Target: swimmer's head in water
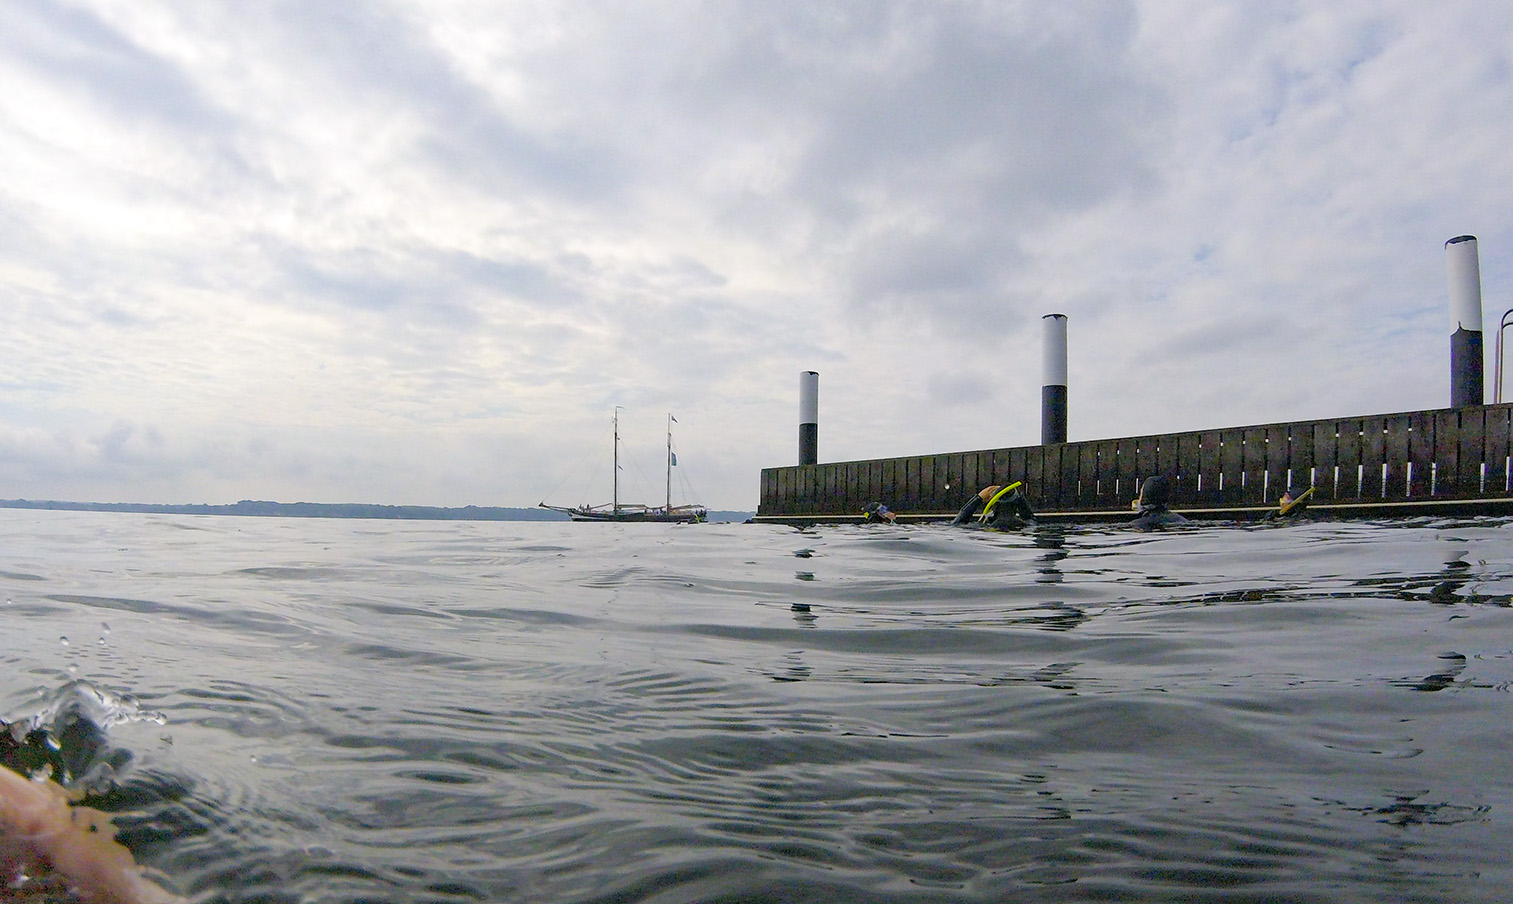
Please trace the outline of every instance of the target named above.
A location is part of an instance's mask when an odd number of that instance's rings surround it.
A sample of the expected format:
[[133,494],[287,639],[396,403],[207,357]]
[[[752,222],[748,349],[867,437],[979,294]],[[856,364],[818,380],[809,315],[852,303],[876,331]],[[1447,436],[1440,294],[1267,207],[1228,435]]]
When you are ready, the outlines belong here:
[[1022,483],[1017,481],[1003,488],[989,487],[995,490],[984,509],[980,520],[993,526],[1003,528],[1017,528],[1034,519],[1035,513],[1021,491]]
[[1303,490],[1288,489],[1279,501],[1278,514],[1286,514],[1293,510],[1306,507],[1309,498],[1315,489],[1311,486]]
[[1140,508],[1145,509],[1162,507],[1166,506],[1169,500],[1170,492],[1169,484],[1164,476],[1157,475],[1147,478],[1142,484],[1139,501]]

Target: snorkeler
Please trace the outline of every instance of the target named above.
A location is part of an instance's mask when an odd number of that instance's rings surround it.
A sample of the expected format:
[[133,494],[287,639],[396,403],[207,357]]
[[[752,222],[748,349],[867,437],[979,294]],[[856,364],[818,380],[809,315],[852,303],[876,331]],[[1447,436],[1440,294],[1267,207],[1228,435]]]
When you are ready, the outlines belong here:
[[1267,512],[1263,517],[1264,521],[1269,521],[1300,517],[1304,514],[1316,487],[1309,486],[1306,490],[1297,491],[1290,489],[1285,492],[1279,501],[1278,508]]
[[1021,491],[1022,483],[1017,481],[1005,487],[994,485],[985,488],[969,499],[952,522],[952,526],[977,526],[1002,530],[1016,530],[1034,525],[1035,512]]
[[879,522],[896,523],[897,515],[888,509],[887,505],[877,502],[873,502],[864,509],[862,515],[864,523],[875,523]]
[[1145,479],[1142,484],[1139,498],[1133,503],[1139,514],[1129,524],[1141,530],[1153,530],[1190,523],[1187,518],[1170,510],[1167,506],[1170,494],[1170,485],[1164,476],[1156,475]]

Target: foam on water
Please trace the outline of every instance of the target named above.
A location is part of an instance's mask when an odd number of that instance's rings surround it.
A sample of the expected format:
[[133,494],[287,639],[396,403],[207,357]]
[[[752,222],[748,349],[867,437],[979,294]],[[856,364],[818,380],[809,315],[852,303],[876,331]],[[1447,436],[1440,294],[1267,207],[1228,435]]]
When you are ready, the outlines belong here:
[[211,901],[1038,901],[1503,900],[1511,891],[1513,784],[1507,774],[1513,670],[1513,522],[1490,520],[1201,527],[1143,535],[1114,528],[1056,528],[1023,535],[887,526],[792,529],[772,526],[328,521],[0,511],[7,644],[0,651],[0,714],[41,725],[50,700],[82,681],[131,718],[103,719],[111,751],[130,752],[96,805],[116,811],[127,844],[186,892]]

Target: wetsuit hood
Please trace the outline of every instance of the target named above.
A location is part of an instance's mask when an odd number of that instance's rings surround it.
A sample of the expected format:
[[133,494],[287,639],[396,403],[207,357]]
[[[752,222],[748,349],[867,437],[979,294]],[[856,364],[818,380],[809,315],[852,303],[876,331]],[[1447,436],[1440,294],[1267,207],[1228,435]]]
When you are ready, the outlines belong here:
[[989,516],[988,523],[994,526],[1018,528],[1034,520],[1035,514],[1033,509],[1020,491],[1016,489],[997,502]]
[[1157,475],[1147,478],[1142,484],[1139,500],[1139,511],[1142,513],[1165,510],[1170,497],[1170,487],[1165,477]]

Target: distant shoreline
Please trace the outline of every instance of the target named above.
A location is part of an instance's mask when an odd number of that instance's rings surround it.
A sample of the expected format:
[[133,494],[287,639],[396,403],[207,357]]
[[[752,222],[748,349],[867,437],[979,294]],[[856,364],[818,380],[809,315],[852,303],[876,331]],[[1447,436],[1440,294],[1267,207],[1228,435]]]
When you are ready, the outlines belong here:
[[[0,508],[39,510],[258,517],[289,517],[407,520],[492,521],[568,521],[567,515],[545,509],[477,506],[449,507],[352,503],[281,503],[268,501],[244,500],[230,504],[171,504],[74,502],[50,500],[0,499]],[[755,512],[730,511],[709,511],[709,520],[717,522],[747,521]]]

